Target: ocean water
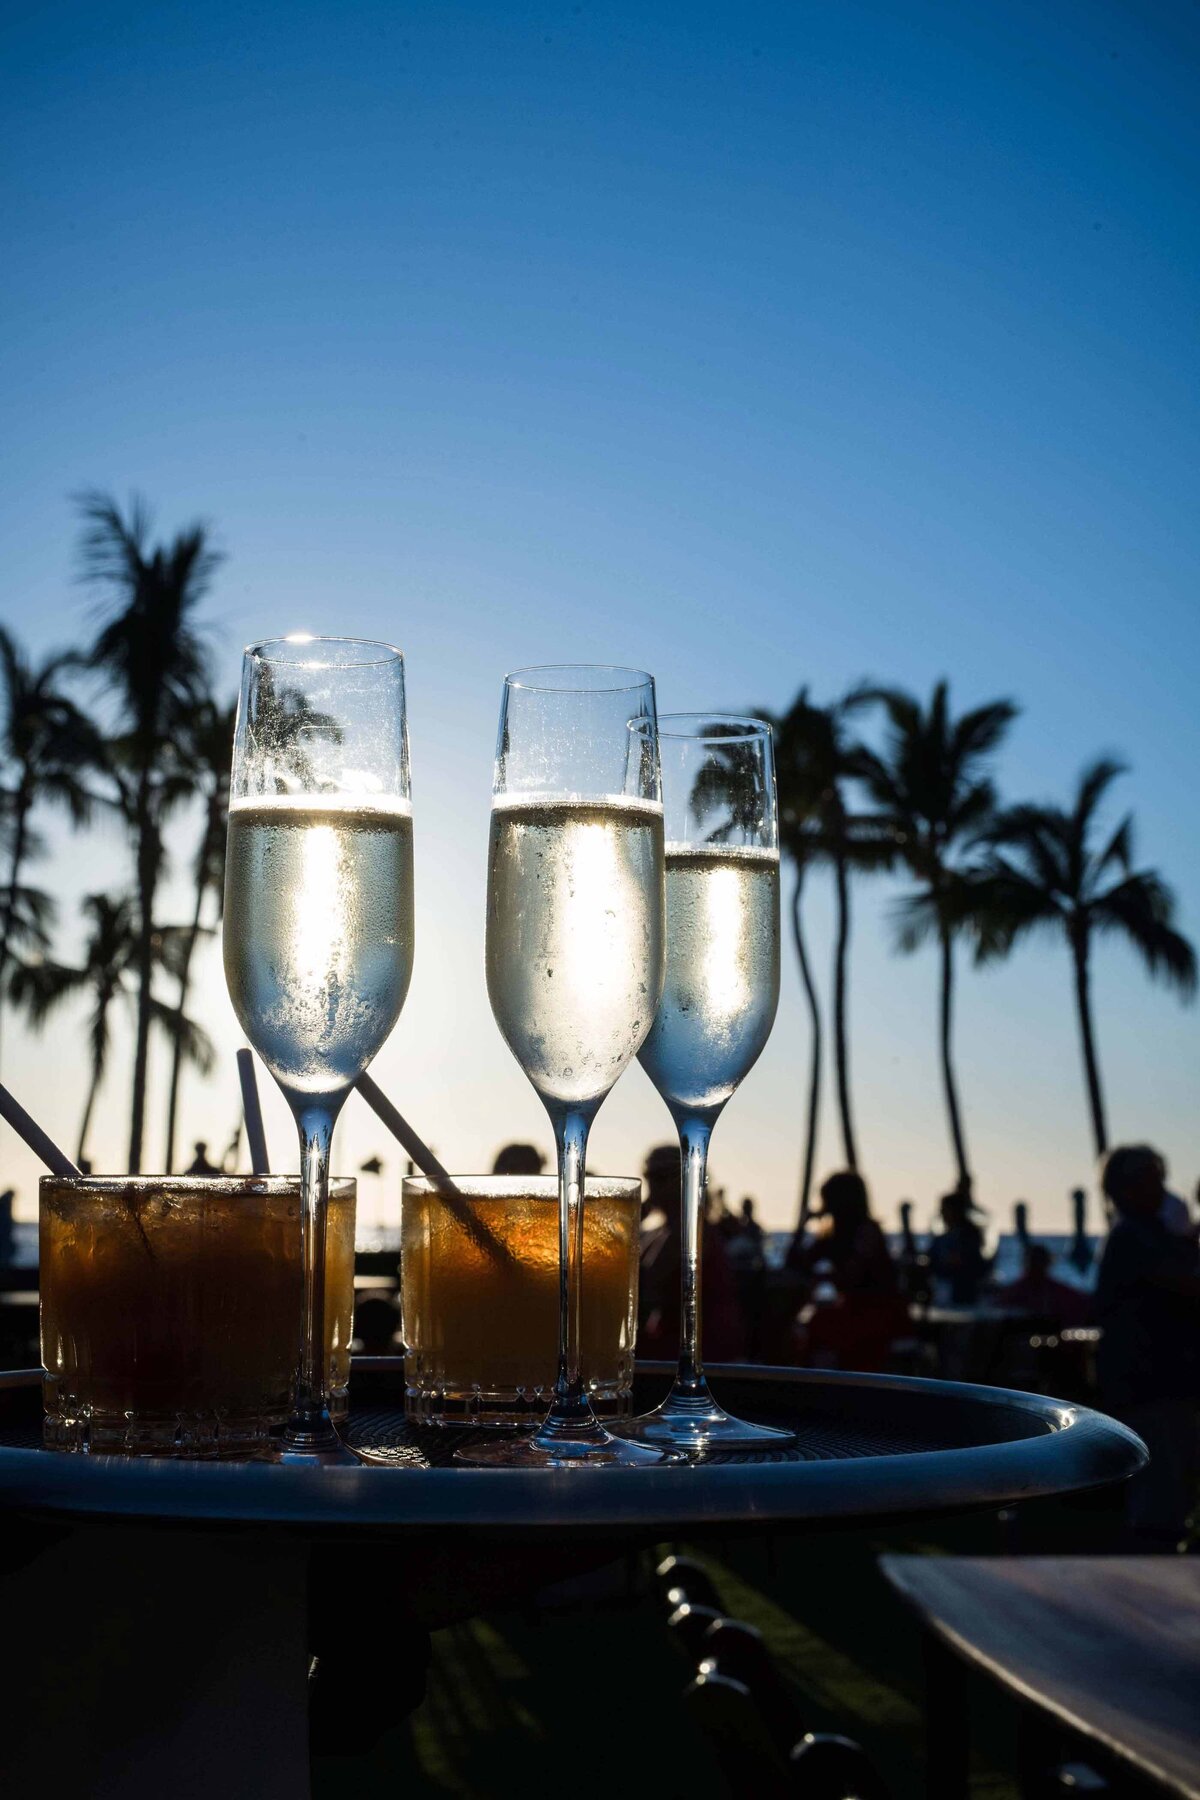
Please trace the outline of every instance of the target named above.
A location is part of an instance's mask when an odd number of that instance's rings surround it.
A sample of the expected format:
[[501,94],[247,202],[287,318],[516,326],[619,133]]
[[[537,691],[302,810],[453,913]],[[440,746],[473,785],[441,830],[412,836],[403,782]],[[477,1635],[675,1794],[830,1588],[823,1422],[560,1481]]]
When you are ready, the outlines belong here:
[[[1069,1234],[1034,1233],[1036,1240],[1049,1248],[1053,1257],[1052,1272],[1057,1279],[1085,1291],[1093,1288],[1102,1239],[1092,1236],[1088,1240],[1092,1253],[1091,1265],[1082,1274],[1068,1258],[1073,1241]],[[994,1253],[993,1278],[1000,1283],[1015,1280],[1022,1274],[1021,1240],[1014,1233],[1005,1233],[987,1243],[988,1254]],[[38,1259],[38,1229],[36,1223],[21,1220],[13,1226],[13,1253],[9,1266],[23,1268],[36,1267]],[[399,1253],[399,1234],[392,1226],[374,1225],[360,1232],[357,1247],[360,1251]],[[775,1231],[765,1234],[764,1253],[768,1268],[782,1268],[793,1235],[787,1231]],[[900,1234],[890,1233],[887,1240],[894,1256],[900,1257],[903,1246]],[[929,1239],[918,1235],[918,1248],[926,1249]]]

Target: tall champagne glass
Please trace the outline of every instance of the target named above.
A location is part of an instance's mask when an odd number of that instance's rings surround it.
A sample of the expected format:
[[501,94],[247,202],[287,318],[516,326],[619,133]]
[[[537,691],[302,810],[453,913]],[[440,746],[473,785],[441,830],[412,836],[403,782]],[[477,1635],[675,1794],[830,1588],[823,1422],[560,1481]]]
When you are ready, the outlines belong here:
[[589,1128],[604,1098],[636,1055],[654,1019],[663,980],[663,834],[654,686],[649,674],[605,667],[556,667],[520,671],[506,678],[500,722],[489,849],[486,962],[489,997],[501,1033],[547,1109],[556,1143],[560,1207],[560,1321],[557,1377],[550,1411],[533,1439],[499,1442],[459,1452],[459,1459],[489,1466],[551,1467],[632,1465],[663,1460],[661,1451],[615,1439],[598,1423],[590,1403],[580,1353],[584,1170]]
[[295,1117],[300,1139],[303,1315],[294,1413],[283,1435],[282,1456],[351,1460],[330,1424],[325,1346],[325,1247],[331,1138],[342,1103],[392,1031],[407,994],[413,963],[412,821],[403,657],[391,646],[363,641],[305,636],[259,643],[245,652],[233,758],[223,933],[226,980],[235,1011],[247,1036],[278,1083]]
[[659,725],[666,828],[667,963],[663,997],[639,1058],[668,1107],[679,1134],[682,1161],[680,1360],[673,1388],[659,1409],[618,1428],[640,1441],[673,1446],[687,1451],[772,1449],[794,1442],[791,1434],[733,1419],[713,1400],[702,1365],[701,1260],[709,1141],[717,1118],[764,1048],[776,1015],[780,975],[780,859],[771,726],[757,720],[707,714],[664,715]]

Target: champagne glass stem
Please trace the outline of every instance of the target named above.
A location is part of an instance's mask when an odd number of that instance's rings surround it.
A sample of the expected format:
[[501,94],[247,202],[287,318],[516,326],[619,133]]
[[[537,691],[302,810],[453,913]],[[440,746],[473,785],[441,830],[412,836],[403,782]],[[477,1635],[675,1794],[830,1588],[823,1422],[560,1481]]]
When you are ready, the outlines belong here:
[[680,1355],[673,1397],[708,1396],[702,1361],[702,1292],[701,1269],[702,1239],[705,1204],[707,1160],[712,1124],[695,1116],[679,1119],[678,1125],[682,1158],[681,1272],[681,1332]]
[[309,1447],[338,1443],[327,1408],[327,1387],[325,1305],[326,1249],[330,1152],[337,1107],[323,1104],[296,1109],[301,1161],[301,1233],[303,1284],[302,1331],[294,1411],[284,1437],[289,1445]]
[[553,1434],[572,1433],[597,1425],[585,1388],[581,1348],[581,1323],[583,1260],[583,1211],[586,1153],[591,1116],[577,1110],[564,1110],[553,1117],[558,1167],[560,1272],[559,1297],[559,1353],[553,1405],[542,1429]]

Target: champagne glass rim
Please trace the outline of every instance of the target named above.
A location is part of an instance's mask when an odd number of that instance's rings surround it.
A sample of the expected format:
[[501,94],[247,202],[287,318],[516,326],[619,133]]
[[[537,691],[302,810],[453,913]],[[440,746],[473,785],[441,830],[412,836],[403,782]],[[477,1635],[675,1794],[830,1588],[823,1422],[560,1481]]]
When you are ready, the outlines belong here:
[[[600,663],[582,663],[565,665],[532,665],[512,671],[505,676],[505,686],[536,692],[631,692],[646,688],[654,689],[654,678],[648,672],[625,666]],[[590,675],[632,678],[606,681],[597,680],[578,682],[530,679],[536,677],[546,678],[557,675],[582,677]]]
[[[342,636],[298,632],[255,641],[245,646],[244,655],[261,661],[284,663],[301,668],[345,668],[378,666],[393,662],[403,663],[403,653],[399,648],[384,641]],[[318,652],[310,657],[278,653],[285,650],[290,652],[302,650],[311,647]],[[336,656],[319,654],[321,650],[336,647],[347,654]]]
[[[659,738],[683,741],[722,743],[745,741],[772,737],[771,721],[744,715],[739,715],[710,711],[691,711],[658,714]],[[672,730],[671,726],[686,720],[698,721],[702,724],[733,728],[712,731],[698,730]]]

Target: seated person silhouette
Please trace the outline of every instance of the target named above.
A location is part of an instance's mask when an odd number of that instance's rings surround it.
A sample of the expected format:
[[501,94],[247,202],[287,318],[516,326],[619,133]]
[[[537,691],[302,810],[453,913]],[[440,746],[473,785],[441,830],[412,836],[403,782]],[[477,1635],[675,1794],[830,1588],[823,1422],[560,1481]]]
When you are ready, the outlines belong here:
[[1150,1452],[1150,1464],[1133,1477],[1126,1488],[1127,1518],[1132,1542],[1140,1549],[1172,1551],[1184,1536],[1187,1518],[1196,1498],[1200,1404],[1200,1251],[1192,1235],[1179,1235],[1164,1218],[1165,1166],[1160,1155],[1148,1144],[1114,1148],[1104,1164],[1102,1184],[1116,1216],[1103,1249],[1095,1294],[1095,1312],[1102,1334],[1096,1357],[1101,1404],[1142,1436]]
[[935,1282],[935,1292],[940,1303],[956,1306],[973,1306],[991,1267],[983,1249],[983,1237],[969,1193],[960,1188],[944,1196],[939,1205],[944,1230],[932,1241],[929,1253],[929,1268]]
[[499,1175],[538,1175],[544,1170],[546,1159],[532,1144],[515,1142],[502,1146],[494,1160],[492,1173]]
[[1054,1277],[1051,1272],[1052,1256],[1048,1246],[1035,1240],[1029,1240],[1025,1246],[1023,1274],[1015,1280],[997,1287],[995,1297],[1001,1307],[1051,1320],[1060,1325],[1073,1326],[1085,1324],[1089,1309],[1088,1296]]
[[207,1140],[199,1140],[194,1143],[194,1159],[185,1172],[189,1176],[216,1176],[221,1172],[207,1157]]
[[[680,1231],[682,1162],[678,1145],[660,1145],[649,1153],[643,1170],[647,1193],[642,1206],[643,1220],[658,1214],[663,1222],[643,1237],[639,1289],[639,1325],[638,1352],[640,1356],[673,1361],[678,1354],[680,1335]],[[746,1336],[733,1272],[721,1234],[707,1220],[703,1223],[701,1281],[704,1356],[714,1361],[736,1361],[745,1355]]]

